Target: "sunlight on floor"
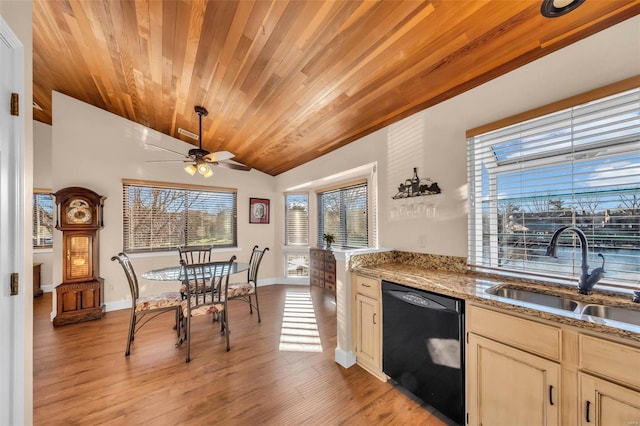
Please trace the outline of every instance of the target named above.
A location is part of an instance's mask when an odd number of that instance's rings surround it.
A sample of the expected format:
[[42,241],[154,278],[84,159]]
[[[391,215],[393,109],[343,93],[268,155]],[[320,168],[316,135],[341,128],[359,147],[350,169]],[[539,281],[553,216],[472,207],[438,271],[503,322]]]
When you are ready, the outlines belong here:
[[312,352],[322,352],[322,346],[317,325],[311,296],[309,291],[286,291],[279,351]]

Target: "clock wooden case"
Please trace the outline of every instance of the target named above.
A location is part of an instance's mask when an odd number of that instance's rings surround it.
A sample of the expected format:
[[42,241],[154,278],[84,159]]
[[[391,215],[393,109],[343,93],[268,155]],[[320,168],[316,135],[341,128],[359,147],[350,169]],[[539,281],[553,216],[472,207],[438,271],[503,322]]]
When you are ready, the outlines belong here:
[[102,318],[103,308],[104,281],[99,275],[99,231],[103,226],[103,205],[106,197],[99,195],[90,189],[78,187],[69,187],[59,190],[54,194],[57,206],[56,229],[62,231],[63,237],[62,263],[63,275],[63,282],[56,287],[56,299],[57,303],[56,316],[53,321],[54,325],[60,325]]

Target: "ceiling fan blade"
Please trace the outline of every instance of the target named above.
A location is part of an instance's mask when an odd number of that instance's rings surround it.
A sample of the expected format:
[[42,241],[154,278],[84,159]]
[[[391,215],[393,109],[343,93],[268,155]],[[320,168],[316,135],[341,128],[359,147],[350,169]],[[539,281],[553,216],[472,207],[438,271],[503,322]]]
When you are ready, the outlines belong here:
[[216,162],[216,165],[231,169],[246,171],[250,171],[251,167],[245,165],[234,161],[219,161],[221,162]]
[[177,154],[181,156],[185,157],[187,156],[183,153],[176,151],[163,147],[149,143],[145,143],[145,146],[149,146],[156,149]]
[[208,162],[216,162],[228,160],[234,157],[235,155],[230,152],[226,151],[220,151],[216,152],[210,153],[204,156],[203,159]]

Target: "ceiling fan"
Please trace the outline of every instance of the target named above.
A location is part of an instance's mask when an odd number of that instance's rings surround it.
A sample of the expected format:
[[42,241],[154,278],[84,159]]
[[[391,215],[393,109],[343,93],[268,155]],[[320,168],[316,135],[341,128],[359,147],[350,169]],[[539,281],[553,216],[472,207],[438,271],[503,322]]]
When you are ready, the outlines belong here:
[[[193,176],[197,172],[206,178],[212,176],[213,172],[210,166],[220,166],[237,170],[248,171],[252,168],[238,162],[231,160],[235,155],[227,151],[210,152],[202,148],[202,117],[208,115],[208,111],[203,106],[195,106],[194,110],[199,117],[199,147],[190,149],[184,160],[153,160],[148,162],[174,162],[178,161],[192,163],[185,167],[186,172]],[[181,155],[183,154],[157,145],[147,144],[156,148]]]

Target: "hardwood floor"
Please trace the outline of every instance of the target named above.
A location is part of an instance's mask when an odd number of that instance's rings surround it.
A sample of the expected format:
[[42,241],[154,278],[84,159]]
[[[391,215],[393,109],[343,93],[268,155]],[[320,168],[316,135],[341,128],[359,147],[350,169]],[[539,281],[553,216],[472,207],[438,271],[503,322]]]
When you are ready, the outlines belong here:
[[[400,424],[443,425],[437,416],[423,408],[389,384],[381,382],[356,365],[346,370],[334,362],[336,339],[336,310],[333,296],[321,289],[297,286],[274,285],[259,288],[263,323],[258,323],[255,313],[250,315],[246,304],[239,301],[230,302],[231,351],[226,353],[218,322],[212,324],[210,316],[198,317],[193,320],[191,362],[185,364],[185,347],[175,348],[175,332],[172,328],[173,316],[168,313],[149,322],[136,337],[129,357],[124,356],[130,310],[107,312],[101,320],[55,327],[50,323],[51,292],[34,300],[34,424],[39,425],[154,424],[159,425],[187,424],[192,425],[216,424],[317,425],[349,424],[356,425]],[[310,291],[321,342],[321,352],[285,351],[280,349],[285,298],[305,297]],[[305,329],[313,329],[311,315],[304,316]]]

